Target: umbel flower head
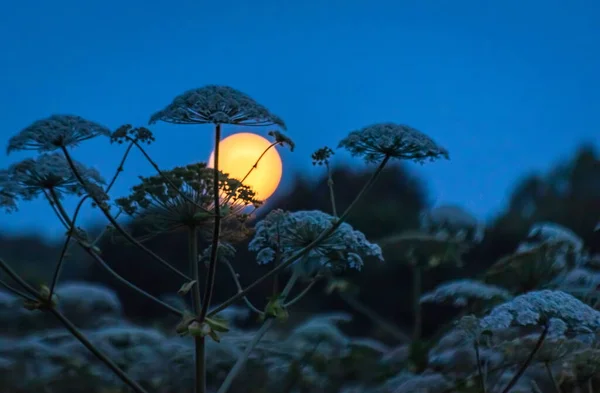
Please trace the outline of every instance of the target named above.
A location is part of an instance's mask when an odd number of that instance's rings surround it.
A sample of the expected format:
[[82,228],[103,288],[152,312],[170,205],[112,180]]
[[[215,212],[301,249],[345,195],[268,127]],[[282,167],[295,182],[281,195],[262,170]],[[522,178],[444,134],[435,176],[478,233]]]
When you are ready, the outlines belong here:
[[99,124],[74,115],[52,115],[50,117],[36,121],[21,131],[10,139],[8,144],[7,153],[20,150],[35,150],[39,152],[49,152],[62,147],[75,146],[81,142],[95,137],[101,135],[108,136],[112,135],[109,129]]
[[14,182],[10,178],[8,170],[0,170],[0,207],[4,208],[7,213],[13,212],[17,210],[16,195],[18,188]]
[[467,306],[471,301],[491,301],[496,299],[503,300],[507,300],[512,297],[509,292],[499,287],[482,283],[474,280],[462,279],[443,284],[432,291],[425,294],[421,297],[420,302],[423,303],[429,302],[434,303],[450,303],[457,307]]
[[[277,254],[284,260],[311,243],[323,232],[331,227],[336,219],[332,216],[317,210],[309,211],[287,212],[278,209],[271,212],[255,226],[255,236],[249,244],[249,250],[258,252],[257,259],[258,264],[265,264],[273,261]],[[355,230],[347,223],[342,223],[334,232],[292,266],[298,273],[305,275],[311,275],[323,269],[337,271],[347,267],[356,269],[360,269],[363,264],[362,256],[374,256],[383,262],[383,257],[379,246],[368,242],[363,233]]]
[[24,200],[31,200],[43,193],[49,192],[60,198],[64,194],[74,194],[80,196],[87,192],[97,192],[105,182],[96,169],[89,168],[78,162],[74,163],[76,169],[84,180],[85,186],[81,185],[72,171],[65,157],[61,153],[44,153],[34,159],[26,159],[11,166],[5,173],[6,183],[10,184],[8,191],[16,197],[20,197]]
[[[128,214],[138,218],[140,222],[147,223],[155,234],[177,230],[181,228],[194,226],[206,230],[210,229],[214,220],[213,169],[207,167],[205,163],[197,163],[162,172],[162,176],[140,177],[141,183],[133,187],[132,194],[128,197],[116,199],[116,203]],[[255,199],[255,194],[250,187],[242,184],[237,180],[230,178],[226,174],[219,172],[219,187],[221,191],[224,236],[227,237],[228,226],[235,222],[243,221],[248,216],[242,212],[249,206],[259,207],[260,202]]]
[[562,325],[564,329],[576,332],[597,332],[600,327],[600,312],[594,309],[572,296],[561,291],[542,290],[540,291],[533,291],[517,297],[495,308],[485,317],[481,320],[482,328],[491,330],[507,328],[513,326],[525,326],[538,325],[552,322],[556,325]]
[[432,161],[441,158],[450,158],[447,150],[440,146],[433,140],[423,133],[409,126],[392,123],[381,123],[368,126],[352,132],[338,144],[338,148],[345,148],[354,156],[362,156],[366,162],[376,162],[380,161],[386,157],[410,160],[417,162]]
[[208,85],[201,88],[190,90],[176,97],[167,107],[151,116],[149,123],[152,124],[158,121],[179,124],[226,124],[252,126],[261,126],[278,125],[285,130],[285,124],[282,119],[272,113],[266,108],[247,95],[237,90],[227,86]]

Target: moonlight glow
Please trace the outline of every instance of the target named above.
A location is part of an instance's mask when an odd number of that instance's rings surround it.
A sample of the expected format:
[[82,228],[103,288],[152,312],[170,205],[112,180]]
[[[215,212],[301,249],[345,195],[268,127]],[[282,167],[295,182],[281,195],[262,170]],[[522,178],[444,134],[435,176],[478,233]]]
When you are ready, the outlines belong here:
[[[236,133],[222,140],[219,145],[219,169],[223,172],[229,174],[230,177],[238,180],[242,180],[252,168],[260,157],[271,144],[270,141],[256,134],[250,133]],[[263,201],[270,197],[276,190],[280,182],[282,174],[282,162],[280,156],[275,147],[271,147],[259,161],[257,166],[244,181],[244,184],[251,187],[256,193],[258,199]],[[214,161],[214,152],[213,150],[208,161],[208,166],[212,168]]]

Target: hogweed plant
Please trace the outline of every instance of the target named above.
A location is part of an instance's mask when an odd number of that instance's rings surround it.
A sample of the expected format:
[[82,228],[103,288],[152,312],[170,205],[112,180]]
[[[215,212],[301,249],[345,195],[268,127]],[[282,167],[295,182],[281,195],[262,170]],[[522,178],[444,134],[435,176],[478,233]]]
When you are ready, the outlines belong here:
[[[55,292],[69,248],[77,244],[117,281],[179,318],[178,334],[191,336],[194,342],[195,374],[194,390],[198,393],[207,392],[206,339],[219,340],[230,329],[219,314],[240,300],[261,317],[263,323],[225,378],[218,392],[225,393],[242,369],[263,336],[279,320],[285,320],[291,306],[300,300],[320,278],[336,275],[347,269],[360,269],[368,256],[383,261],[381,249],[344,221],[354,206],[372,185],[388,162],[393,159],[421,162],[449,157],[447,151],[423,133],[409,126],[390,123],[375,124],[352,132],[337,146],[377,166],[372,176],[347,209],[339,214],[336,208],[332,179],[329,175],[332,214],[316,211],[291,212],[276,210],[269,213],[256,226],[249,248],[257,253],[257,263],[272,265],[272,269],[251,284],[243,286],[230,261],[235,254],[234,242],[249,235],[246,227],[248,218],[261,203],[242,179],[233,179],[219,169],[219,146],[223,126],[273,126],[285,131],[284,121],[247,95],[230,87],[210,85],[182,93],[163,109],[151,116],[150,123],[163,122],[184,125],[213,125],[214,161],[211,168],[202,162],[164,170],[151,158],[144,146],[156,141],[149,128],[126,125],[112,132],[98,123],[71,115],[56,115],[34,122],[9,140],[7,153],[24,150],[35,151],[37,156],[15,164],[0,172],[0,205],[8,212],[16,211],[18,202],[41,197],[47,201],[66,231],[64,244],[51,281],[36,289],[17,274],[4,260],[0,259],[0,267],[7,279],[0,280],[2,287],[23,299],[25,308],[53,315],[67,330],[135,392],[146,393],[145,389],[96,346],[57,308],[60,301]],[[191,298],[192,310],[185,310],[157,298],[115,272],[103,258],[97,243],[105,232],[93,240],[77,223],[79,212],[86,202],[90,203],[108,220],[109,228],[181,280],[178,295]],[[183,272],[145,246],[143,240],[135,238],[118,220],[122,212],[146,225],[150,236],[180,230],[187,234],[189,271]],[[127,147],[115,172],[108,181],[97,172],[76,160],[72,152],[81,142],[100,137],[110,138],[111,143]],[[129,196],[114,198],[109,195],[133,150],[137,150],[157,172],[153,177],[142,177]],[[247,297],[248,292],[269,278],[276,278],[285,270],[291,270],[291,277],[282,289],[274,284],[272,296],[263,307],[253,304]],[[212,299],[218,277],[217,271],[225,269],[236,282],[237,293],[218,305],[212,307]],[[269,148],[288,145],[292,150],[295,144],[278,129],[268,133],[275,140]],[[318,152],[312,159],[327,165],[333,150],[328,148]],[[62,202],[68,195],[80,198],[74,211],[69,213]],[[291,290],[302,281],[306,287],[289,300]],[[206,250],[199,250],[200,239],[211,240]],[[201,269],[206,279],[201,283]]]

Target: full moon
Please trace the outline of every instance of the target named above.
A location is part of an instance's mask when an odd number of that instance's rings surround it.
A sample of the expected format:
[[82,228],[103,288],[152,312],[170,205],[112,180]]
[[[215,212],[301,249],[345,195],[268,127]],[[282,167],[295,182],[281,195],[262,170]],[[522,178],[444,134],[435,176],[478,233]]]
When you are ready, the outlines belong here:
[[[258,200],[264,201],[274,193],[280,182],[282,175],[282,161],[280,156],[275,147],[269,149],[261,159],[260,157],[272,143],[268,140],[256,134],[250,133],[237,133],[221,140],[219,144],[219,170],[233,178],[241,181],[248,173],[260,158],[256,168],[252,171],[244,181],[244,185],[250,186],[255,193]],[[209,168],[214,168],[214,149],[207,163]]]

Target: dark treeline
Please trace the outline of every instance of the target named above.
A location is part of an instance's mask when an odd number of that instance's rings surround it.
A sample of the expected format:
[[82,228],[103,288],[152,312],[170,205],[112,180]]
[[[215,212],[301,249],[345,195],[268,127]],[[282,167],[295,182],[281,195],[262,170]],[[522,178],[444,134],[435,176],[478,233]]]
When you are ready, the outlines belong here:
[[[464,256],[465,267],[437,269],[425,277],[423,290],[429,290],[441,282],[454,278],[477,275],[501,257],[514,251],[534,223],[550,221],[566,226],[582,238],[590,251],[600,253],[600,232],[594,230],[600,218],[600,156],[593,146],[583,146],[575,153],[570,161],[558,164],[545,174],[528,175],[519,181],[510,197],[507,208],[488,223],[484,239]],[[355,209],[348,221],[374,242],[383,237],[418,227],[420,213],[430,205],[423,183],[401,166],[394,166],[385,170],[377,183]],[[350,274],[350,278],[360,289],[359,299],[372,309],[400,327],[408,327],[411,322],[411,280],[408,268],[394,255],[385,254],[386,262],[382,264],[366,260],[364,271]],[[182,283],[136,248],[121,240],[107,236],[100,246],[103,256],[113,269],[137,285],[158,296],[174,294]],[[18,271],[33,282],[48,281],[63,244],[50,244],[35,236],[20,237],[0,237],[0,255],[12,263]],[[128,315],[135,319],[149,319],[162,311],[117,283],[77,248],[73,246],[63,277],[67,279],[83,279],[108,285],[119,293]],[[315,182],[299,177],[287,195],[270,204],[274,209],[331,211],[326,177]],[[343,210],[369,177],[370,172],[341,167],[333,171],[338,209]],[[186,267],[186,235],[172,233],[159,236],[146,243],[148,247],[184,271]],[[352,312],[336,295],[325,295],[323,286],[318,286],[294,308],[293,315],[300,317],[306,313],[340,310]],[[253,254],[247,251],[248,239],[235,245],[238,251],[234,264],[243,283],[250,283],[271,267],[256,265]],[[236,292],[234,283],[223,268],[216,277],[219,283],[214,301],[222,300]],[[436,312],[425,312],[424,329],[426,334],[453,315],[453,310],[441,309]],[[359,316],[351,327],[352,333],[363,335],[378,335],[370,321]],[[272,291],[272,283],[268,282],[250,294],[257,304],[262,304]],[[129,227],[135,236],[145,235],[144,229],[133,222]]]

